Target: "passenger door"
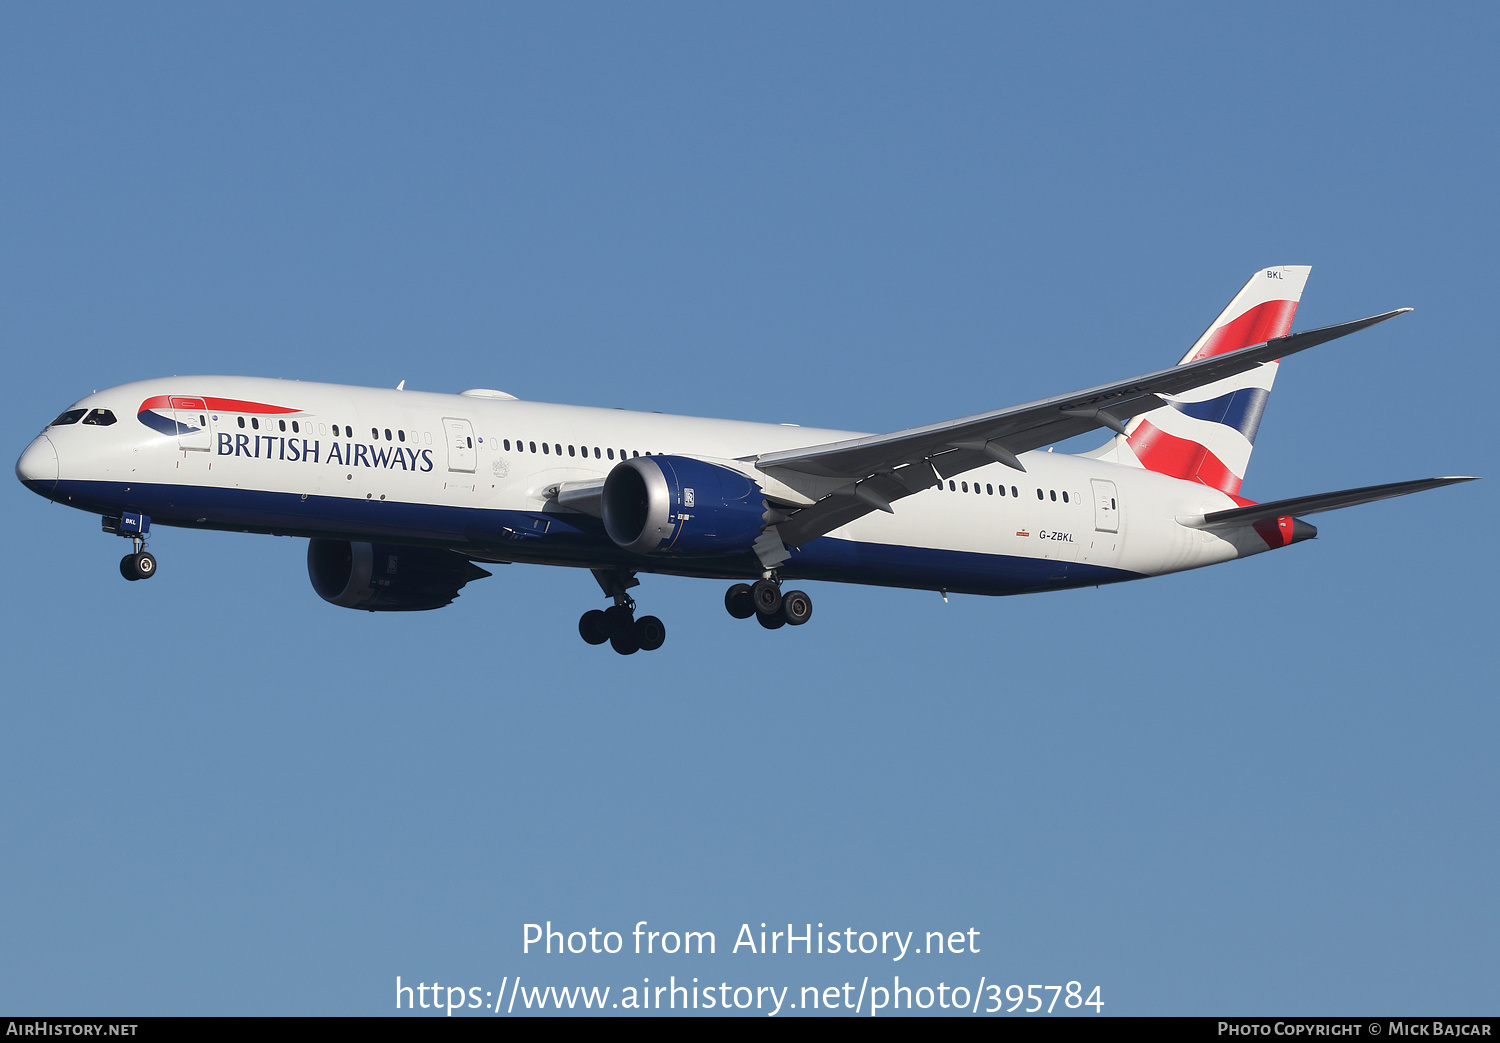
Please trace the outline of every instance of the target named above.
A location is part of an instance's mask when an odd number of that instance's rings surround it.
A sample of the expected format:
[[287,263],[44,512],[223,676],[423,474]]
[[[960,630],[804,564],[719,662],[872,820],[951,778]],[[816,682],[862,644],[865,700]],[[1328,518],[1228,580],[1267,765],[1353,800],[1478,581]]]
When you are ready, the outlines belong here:
[[209,413],[204,400],[198,398],[178,397],[170,397],[169,402],[174,414],[180,448],[186,450],[209,451],[212,447],[212,434],[209,422]]
[[444,418],[443,425],[448,448],[448,470],[454,472],[475,473],[477,460],[477,450],[472,425],[468,420],[457,418]]
[[1110,481],[1095,479],[1091,481],[1094,499],[1095,528],[1097,532],[1119,533],[1119,516],[1116,486]]

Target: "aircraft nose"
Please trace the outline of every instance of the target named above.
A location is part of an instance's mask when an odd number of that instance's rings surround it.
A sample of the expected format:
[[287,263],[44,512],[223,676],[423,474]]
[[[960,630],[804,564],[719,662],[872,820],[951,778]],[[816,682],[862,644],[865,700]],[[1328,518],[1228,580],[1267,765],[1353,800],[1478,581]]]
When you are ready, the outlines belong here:
[[59,465],[58,456],[54,445],[46,435],[40,435],[29,444],[17,462],[15,470],[17,476],[24,484],[40,492],[51,487],[59,478]]

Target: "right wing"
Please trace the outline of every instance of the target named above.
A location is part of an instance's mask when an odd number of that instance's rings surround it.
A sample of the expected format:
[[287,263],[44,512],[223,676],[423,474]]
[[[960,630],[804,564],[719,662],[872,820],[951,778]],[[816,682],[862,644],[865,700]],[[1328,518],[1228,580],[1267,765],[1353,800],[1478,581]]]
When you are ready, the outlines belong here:
[[1179,394],[1372,326],[1411,310],[1404,308],[1342,324],[1295,334],[1125,380],[1026,404],[913,429],[761,455],[753,460],[756,467],[792,487],[834,488],[775,526],[784,545],[796,547],[877,509],[892,512],[891,502],[935,485],[949,477],[996,461],[1023,471],[1018,454],[1102,427],[1123,432],[1126,419],[1167,405],[1161,396]]

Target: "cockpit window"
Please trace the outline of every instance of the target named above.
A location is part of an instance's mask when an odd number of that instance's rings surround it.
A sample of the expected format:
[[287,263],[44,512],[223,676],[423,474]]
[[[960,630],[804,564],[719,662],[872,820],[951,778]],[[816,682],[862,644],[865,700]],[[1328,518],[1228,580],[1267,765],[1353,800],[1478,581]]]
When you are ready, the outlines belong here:
[[109,409],[95,409],[88,412],[81,422],[86,425],[109,426],[117,422],[114,414]]
[[65,412],[58,416],[49,426],[61,426],[70,425],[78,422],[88,410],[83,409],[73,409]]

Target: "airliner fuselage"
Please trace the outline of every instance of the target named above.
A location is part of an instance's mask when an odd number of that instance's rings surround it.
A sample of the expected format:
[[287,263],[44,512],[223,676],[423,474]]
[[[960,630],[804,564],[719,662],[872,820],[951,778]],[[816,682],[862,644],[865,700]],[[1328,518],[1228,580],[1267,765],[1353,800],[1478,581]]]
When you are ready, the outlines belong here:
[[[717,578],[759,578],[762,565],[745,546],[717,554],[654,558],[625,551],[609,539],[601,519],[556,504],[557,487],[606,477],[623,458],[687,455],[752,470],[757,454],[860,437],[850,432],[488,398],[238,377],[188,377],[131,383],[90,395],[71,409],[109,411],[116,423],[50,426],[27,453],[28,486],[50,498],[98,515],[143,514],[159,525],[424,545],[454,549],[475,559],[610,568]],[[1143,470],[1064,454],[1028,452],[1023,473],[997,463],[981,467],[902,501],[894,515],[876,511],[794,549],[779,570],[784,576],[984,594],[1006,594],[1105,583],[1216,563],[1241,555],[1232,540],[1181,527],[1172,519],[1235,506],[1224,492]],[[137,419],[141,412],[171,419],[152,428]],[[183,414],[182,434],[175,429],[174,400]]]

